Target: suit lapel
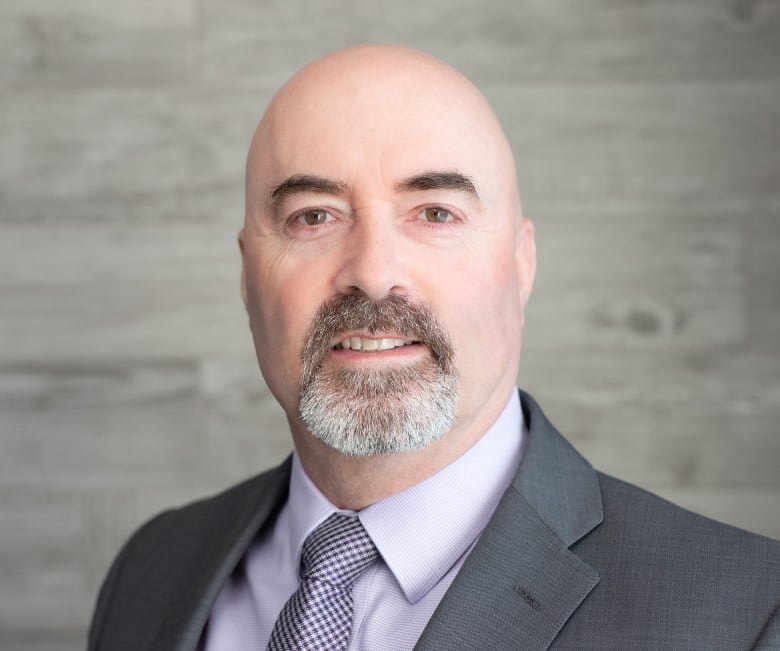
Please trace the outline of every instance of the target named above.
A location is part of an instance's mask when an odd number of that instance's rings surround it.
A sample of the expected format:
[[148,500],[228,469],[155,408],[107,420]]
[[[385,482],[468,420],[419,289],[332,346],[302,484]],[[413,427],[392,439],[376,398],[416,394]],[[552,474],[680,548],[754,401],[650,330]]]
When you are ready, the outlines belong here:
[[598,480],[592,468],[560,435],[546,419],[538,406],[528,395],[521,394],[529,434],[523,461],[513,483],[504,495],[491,520],[425,629],[416,648],[420,650],[450,648],[547,649],[566,622],[599,581],[598,574],[567,548],[600,523],[603,518]]
[[165,618],[154,648],[160,651],[195,651],[214,602],[223,586],[240,561],[262,526],[269,521],[285,499],[288,491],[291,462],[289,457],[286,462],[274,470],[233,489],[223,500],[215,500],[211,508],[211,513],[203,519],[212,524],[199,542],[200,549],[190,569],[182,575],[188,579],[180,581],[177,598],[172,601],[171,609]]

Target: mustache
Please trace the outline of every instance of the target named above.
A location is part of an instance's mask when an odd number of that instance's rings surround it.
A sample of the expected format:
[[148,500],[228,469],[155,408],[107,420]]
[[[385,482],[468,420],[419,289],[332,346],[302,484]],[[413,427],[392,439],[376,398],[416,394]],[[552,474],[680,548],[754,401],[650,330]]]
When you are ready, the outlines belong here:
[[441,326],[430,308],[422,304],[414,303],[402,295],[392,294],[379,301],[373,301],[364,294],[338,295],[322,305],[316,313],[306,339],[302,353],[305,380],[312,376],[339,335],[351,330],[365,330],[372,334],[383,332],[391,332],[400,336],[427,345],[442,372],[449,374],[454,370],[454,353],[450,338],[445,329]]

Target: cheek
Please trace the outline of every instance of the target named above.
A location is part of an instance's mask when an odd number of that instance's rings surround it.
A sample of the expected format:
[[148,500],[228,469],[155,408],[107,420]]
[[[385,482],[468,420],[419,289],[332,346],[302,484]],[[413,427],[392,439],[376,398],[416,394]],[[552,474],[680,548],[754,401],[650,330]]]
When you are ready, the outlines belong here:
[[511,255],[493,255],[490,265],[468,265],[457,278],[452,277],[449,282],[451,297],[449,308],[448,323],[456,350],[456,358],[463,374],[481,375],[493,373],[498,368],[511,364],[511,360],[519,354],[522,312],[520,303],[516,273]]
[[297,362],[310,321],[311,302],[305,290],[299,283],[280,283],[273,287],[260,292],[258,307],[258,321],[257,328],[263,336],[267,346],[278,361],[282,361],[287,364]]
[[297,398],[300,380],[301,352],[304,340],[314,314],[322,301],[317,294],[317,288],[308,278],[306,273],[292,272],[288,265],[280,263],[256,267],[252,278],[247,277],[247,284],[250,327],[262,372],[271,390],[283,405],[287,405]]

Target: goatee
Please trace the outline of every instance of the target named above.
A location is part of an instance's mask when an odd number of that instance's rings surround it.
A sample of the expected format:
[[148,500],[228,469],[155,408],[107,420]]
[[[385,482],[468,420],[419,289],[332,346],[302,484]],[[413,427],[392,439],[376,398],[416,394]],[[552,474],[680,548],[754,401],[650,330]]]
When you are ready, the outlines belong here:
[[[413,303],[403,296],[392,294],[380,301],[373,301],[363,294],[339,295],[322,306],[315,316],[304,345],[300,413],[303,421],[314,436],[343,454],[360,456],[397,453],[419,449],[428,445],[450,430],[455,419],[457,399],[457,385],[453,347],[447,334],[428,307]],[[371,334],[388,333],[426,346],[430,353],[429,357],[414,363],[379,369],[332,367],[324,359],[341,333],[363,331]]]

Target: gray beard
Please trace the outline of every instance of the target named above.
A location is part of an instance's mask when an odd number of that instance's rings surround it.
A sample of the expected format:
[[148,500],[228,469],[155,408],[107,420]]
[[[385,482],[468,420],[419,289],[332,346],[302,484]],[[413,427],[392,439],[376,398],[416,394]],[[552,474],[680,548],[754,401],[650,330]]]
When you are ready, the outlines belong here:
[[441,371],[432,359],[423,363],[396,369],[372,370],[320,369],[302,391],[300,406],[302,419],[314,436],[329,446],[346,455],[359,456],[390,454],[415,450],[428,446],[450,430],[455,419],[457,392],[455,376]]
[[[414,304],[402,296],[392,295],[374,303],[363,294],[338,296],[322,306],[315,317],[304,346],[302,383],[299,407],[302,420],[314,436],[332,448],[346,455],[361,456],[398,453],[423,448],[441,437],[450,430],[455,420],[458,395],[453,349],[447,334],[426,306]],[[428,348],[429,358],[419,362],[380,369],[350,369],[329,367],[325,359],[335,338],[351,329],[365,329],[371,332],[394,331],[403,338],[420,342]]]

